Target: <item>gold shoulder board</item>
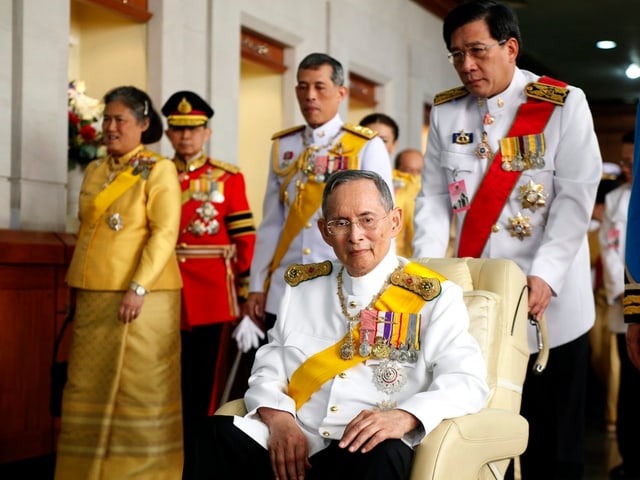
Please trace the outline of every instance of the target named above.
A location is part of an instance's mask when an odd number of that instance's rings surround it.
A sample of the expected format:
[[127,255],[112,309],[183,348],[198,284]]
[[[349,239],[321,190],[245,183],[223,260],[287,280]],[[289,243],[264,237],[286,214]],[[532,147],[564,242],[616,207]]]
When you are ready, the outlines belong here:
[[563,106],[566,98],[569,93],[569,89],[537,82],[531,82],[525,86],[525,94],[529,97]]
[[240,171],[239,167],[223,161],[211,158],[210,157],[209,162],[209,163],[214,166],[222,169],[226,171],[227,172],[234,174],[238,173]]
[[432,300],[440,294],[441,290],[441,285],[439,280],[435,278],[428,278],[410,274],[400,271],[402,272],[394,272],[391,276],[391,284],[404,288],[418,295],[425,300],[428,301]]
[[371,139],[378,135],[378,133],[370,128],[350,123],[347,123],[342,126],[343,129],[347,131],[368,139]]
[[434,98],[434,106],[440,105],[456,99],[461,98],[469,94],[468,90],[464,86],[461,86],[436,94]]
[[305,281],[319,277],[329,275],[332,271],[332,261],[325,261],[320,263],[304,264],[291,264],[286,270],[284,276],[287,283],[292,286],[296,286]]
[[279,131],[272,135],[271,139],[274,140],[302,130],[306,127],[303,125],[299,125],[294,127],[293,127]]

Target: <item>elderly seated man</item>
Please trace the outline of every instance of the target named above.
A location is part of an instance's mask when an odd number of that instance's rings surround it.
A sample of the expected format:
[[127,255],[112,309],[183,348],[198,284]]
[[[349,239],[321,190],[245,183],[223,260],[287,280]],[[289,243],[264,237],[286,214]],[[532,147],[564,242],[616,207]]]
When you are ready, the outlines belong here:
[[281,479],[409,479],[414,447],[443,420],[476,412],[484,406],[488,393],[485,364],[479,346],[468,331],[469,318],[460,288],[437,273],[397,256],[391,244],[402,228],[402,210],[393,206],[392,196],[384,180],[373,171],[349,170],[331,174],[326,184],[322,201],[322,217],[317,223],[324,239],[333,249],[339,261],[290,266],[285,275],[287,284],[275,325],[269,332],[269,342],[258,350],[245,398],[247,416],[210,416],[200,432],[193,472],[196,479],[274,478]]

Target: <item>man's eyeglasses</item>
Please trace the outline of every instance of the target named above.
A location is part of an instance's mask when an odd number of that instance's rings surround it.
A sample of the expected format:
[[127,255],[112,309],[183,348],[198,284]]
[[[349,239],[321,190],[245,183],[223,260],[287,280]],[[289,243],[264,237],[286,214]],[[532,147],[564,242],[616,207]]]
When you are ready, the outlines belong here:
[[454,65],[458,66],[463,64],[466,56],[474,58],[479,59],[486,57],[488,50],[496,46],[501,46],[506,43],[506,39],[500,41],[490,45],[486,45],[482,44],[475,45],[464,50],[454,50],[448,54],[448,61]]
[[387,218],[388,214],[383,217],[379,218],[372,216],[363,216],[356,221],[352,221],[345,219],[340,219],[328,221],[326,224],[327,232],[333,236],[339,236],[348,234],[351,231],[352,225],[358,225],[362,230],[367,231],[375,230],[381,220]]

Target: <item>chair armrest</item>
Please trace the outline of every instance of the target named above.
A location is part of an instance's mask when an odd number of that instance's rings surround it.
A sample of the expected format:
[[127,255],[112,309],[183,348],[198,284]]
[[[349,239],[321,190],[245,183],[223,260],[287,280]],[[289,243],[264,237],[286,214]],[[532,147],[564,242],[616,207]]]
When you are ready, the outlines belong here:
[[219,407],[214,413],[214,415],[221,415],[232,416],[236,415],[241,416],[245,415],[247,412],[243,399],[237,399],[228,402]]
[[412,480],[432,480],[449,478],[472,479],[479,478],[479,473],[484,464],[518,456],[526,449],[528,438],[528,423],[521,415],[510,411],[494,409],[484,409],[477,413],[444,421],[426,436],[424,440],[415,450],[411,476]]

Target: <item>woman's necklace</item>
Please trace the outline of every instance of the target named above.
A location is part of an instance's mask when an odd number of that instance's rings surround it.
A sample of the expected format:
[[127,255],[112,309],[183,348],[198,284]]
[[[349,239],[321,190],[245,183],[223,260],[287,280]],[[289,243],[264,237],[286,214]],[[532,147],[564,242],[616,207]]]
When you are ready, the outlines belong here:
[[[358,313],[354,315],[349,314],[347,307],[343,290],[343,276],[344,266],[342,266],[337,277],[337,294],[339,299],[342,312],[346,319],[348,324],[347,329],[347,334],[340,349],[340,357],[344,360],[349,360],[353,358],[355,351],[355,343],[353,337],[353,332],[354,324],[359,321],[363,310],[358,311]],[[371,309],[379,299],[390,284],[390,280],[391,276],[389,276],[380,289],[372,298],[370,302],[365,309]]]
[[109,172],[108,176],[105,182],[102,187],[103,190],[112,183],[116,176],[121,172],[126,169],[129,165],[125,162],[121,163],[117,163],[114,157],[110,156],[106,159]]

